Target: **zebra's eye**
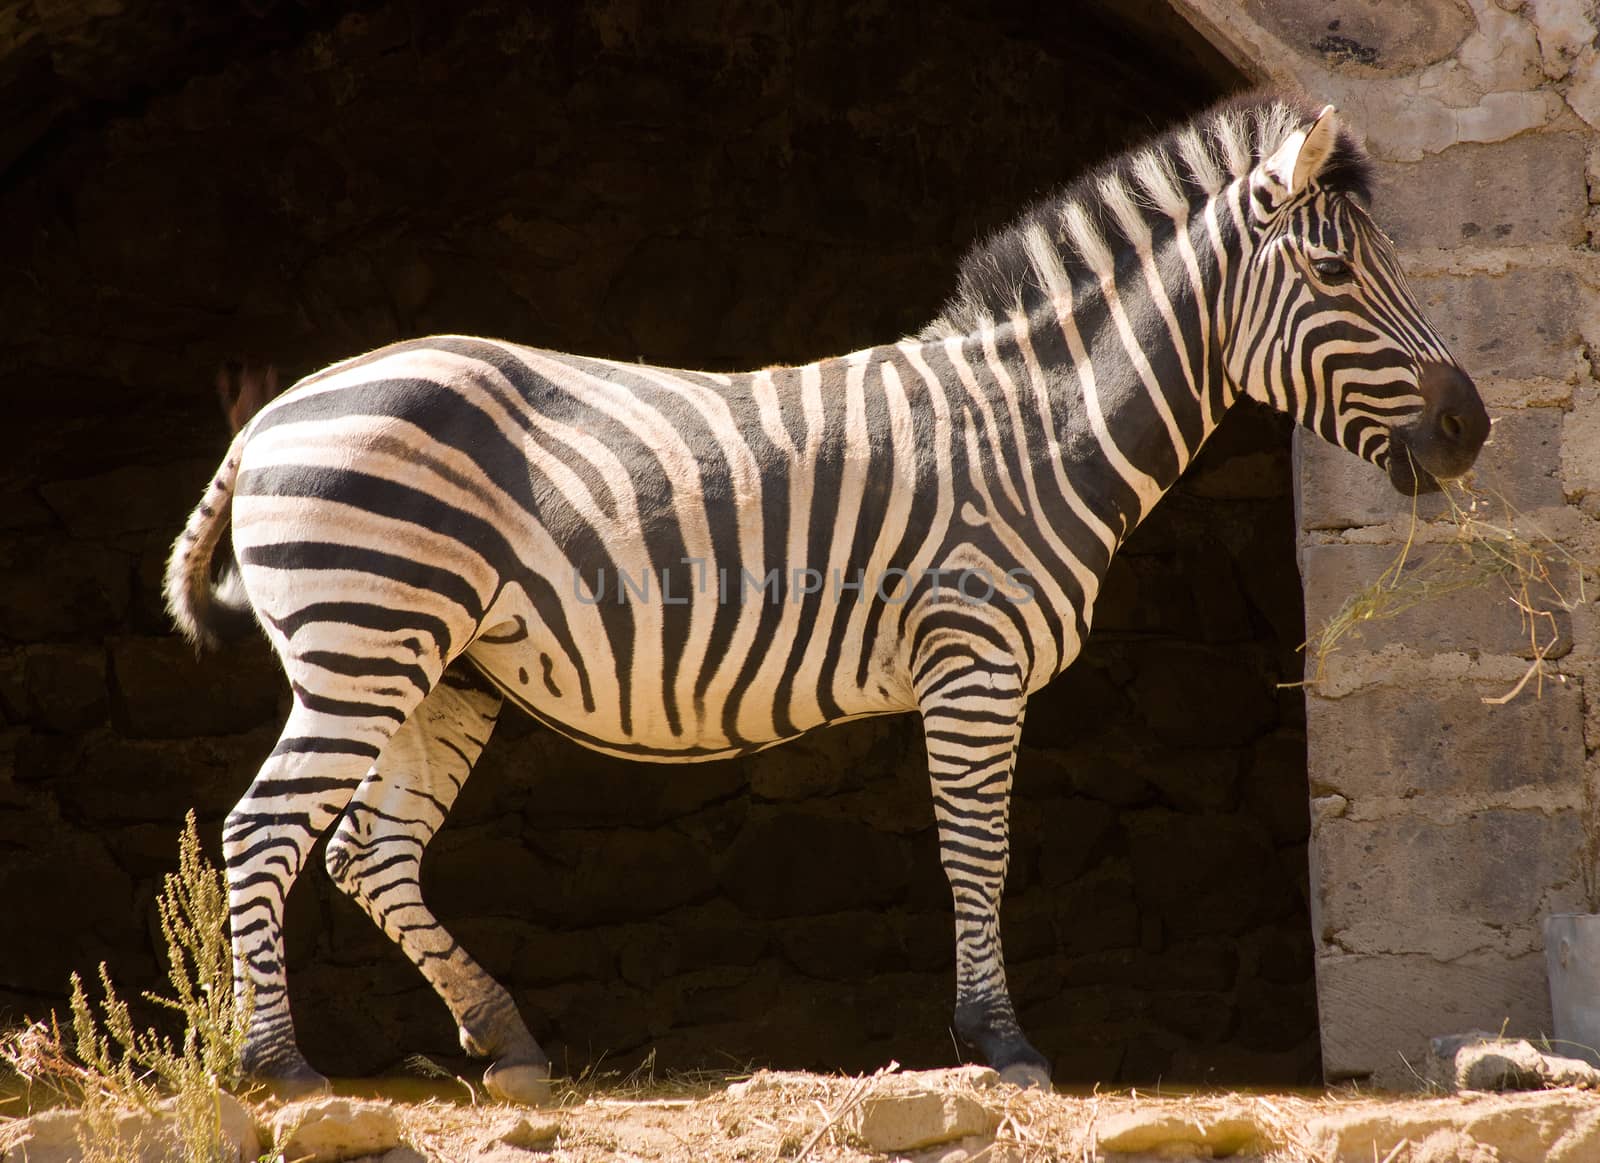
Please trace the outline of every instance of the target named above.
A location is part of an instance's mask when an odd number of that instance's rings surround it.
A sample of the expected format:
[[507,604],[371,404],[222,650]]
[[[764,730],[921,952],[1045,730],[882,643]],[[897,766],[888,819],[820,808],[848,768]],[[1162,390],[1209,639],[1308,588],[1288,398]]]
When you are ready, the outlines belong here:
[[1343,258],[1336,256],[1329,256],[1313,259],[1311,264],[1317,275],[1326,282],[1335,284],[1347,282],[1354,276],[1347,262]]

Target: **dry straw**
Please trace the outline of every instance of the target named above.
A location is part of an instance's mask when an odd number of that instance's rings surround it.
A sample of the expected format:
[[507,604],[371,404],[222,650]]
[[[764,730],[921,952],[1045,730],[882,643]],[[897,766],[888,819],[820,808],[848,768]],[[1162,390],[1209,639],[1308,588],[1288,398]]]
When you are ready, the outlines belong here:
[[[1348,642],[1359,637],[1365,627],[1458,592],[1488,587],[1502,590],[1510,618],[1513,610],[1528,641],[1529,667],[1508,691],[1482,698],[1486,704],[1504,705],[1530,687],[1539,695],[1547,678],[1563,683],[1565,677],[1551,672],[1546,661],[1562,637],[1557,613],[1573,611],[1586,600],[1583,563],[1514,508],[1502,495],[1454,482],[1444,492],[1449,511],[1436,523],[1423,525],[1413,504],[1407,535],[1395,558],[1375,580],[1350,595],[1336,612],[1304,644],[1310,675],[1301,686],[1322,683],[1328,658]],[[1423,555],[1422,537],[1432,552]]]

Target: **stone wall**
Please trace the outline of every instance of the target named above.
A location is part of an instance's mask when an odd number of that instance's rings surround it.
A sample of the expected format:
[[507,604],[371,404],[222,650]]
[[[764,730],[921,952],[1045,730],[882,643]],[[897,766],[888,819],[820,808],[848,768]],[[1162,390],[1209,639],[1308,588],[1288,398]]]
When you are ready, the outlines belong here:
[[[157,589],[162,558],[226,444],[209,387],[217,361],[240,354],[275,359],[290,376],[395,338],[445,329],[497,333],[569,350],[729,368],[806,358],[900,335],[934,314],[969,240],[1121,142],[1203,105],[1238,76],[1161,5],[858,5],[702,4],[669,23],[645,5],[365,4],[266,3],[235,9],[153,3],[148,26],[89,5],[54,4],[49,24],[2,2],[0,83],[30,117],[0,127],[0,212],[11,248],[0,268],[0,384],[5,410],[0,502],[0,1012],[14,1018],[60,1004],[68,971],[108,960],[128,991],[159,984],[151,901],[190,806],[208,840],[272,743],[284,708],[280,677],[258,641],[197,660],[166,626]],[[1066,1081],[1309,1081],[1317,1053],[1308,915],[1302,699],[1273,685],[1296,672],[1301,628],[1286,431],[1269,416],[1243,412],[1118,562],[1087,657],[1034,706],[1018,781],[1017,848],[1004,927],[1023,1017]],[[950,1062],[951,910],[935,851],[916,722],[859,723],[738,763],[674,769],[610,762],[514,719],[504,724],[424,869],[429,896],[470,948],[507,982],[558,1061],[722,1066],[752,1060],[829,1069]],[[449,1020],[413,971],[314,867],[289,902],[290,977],[307,1051],[327,1071],[369,1073],[413,1052],[455,1053]]]
[[[1600,681],[1600,624],[1591,601],[1600,554],[1600,396],[1591,356],[1600,326],[1600,274],[1593,251],[1600,201],[1600,55],[1595,6],[1581,0],[1444,0],[1382,7],[1353,0],[1174,0],[1252,78],[1293,84],[1344,109],[1379,162],[1378,214],[1402,250],[1416,290],[1482,392],[1496,422],[1476,477],[1509,504],[1515,529],[1549,535],[1582,566],[1557,561],[1556,582],[1578,607],[1537,621],[1533,638],[1502,587],[1456,595],[1372,628],[1334,657],[1308,697],[1315,939],[1325,1074],[1405,1087],[1428,1036],[1477,1028],[1535,1034],[1552,1029],[1540,931],[1546,913],[1600,909],[1594,873],[1600,715],[1591,696]],[[1378,576],[1413,535],[1419,561],[1450,531],[1438,501],[1418,506],[1424,526],[1413,534],[1409,506],[1356,464],[1312,440],[1299,444],[1300,540],[1308,625],[1321,625],[1355,589]],[[1491,704],[1527,674],[1536,648],[1546,653],[1546,678],[1506,705]]]

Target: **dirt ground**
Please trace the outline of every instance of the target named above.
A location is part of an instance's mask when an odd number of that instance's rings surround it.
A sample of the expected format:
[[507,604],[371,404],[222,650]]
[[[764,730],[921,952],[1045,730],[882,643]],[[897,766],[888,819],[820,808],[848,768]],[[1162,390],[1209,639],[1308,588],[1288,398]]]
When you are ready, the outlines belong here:
[[768,1161],[852,1163],[895,1159],[931,1163],[1032,1163],[1045,1160],[1098,1161],[1214,1158],[1287,1163],[1600,1163],[1600,1094],[1578,1089],[1426,1097],[1232,1092],[1176,1095],[1127,1092],[1072,1095],[1025,1092],[999,1083],[990,1071],[967,1069],[848,1077],[762,1072],[742,1080],[568,1088],[549,1109],[531,1110],[437,1099],[396,1105],[405,1140],[418,1157],[444,1163],[597,1163],[623,1160]]
[[[1600,1092],[1569,1088],[1499,1094],[1373,1095],[1354,1092],[1165,1094],[1131,1091],[1060,1094],[1017,1090],[981,1067],[919,1072],[886,1071],[855,1077],[765,1071],[739,1078],[609,1079],[557,1086],[553,1103],[540,1109],[487,1103],[464,1083],[352,1083],[333,1095],[296,1102],[219,1100],[227,1157],[241,1163],[735,1163],[1127,1163],[1226,1158],[1243,1163],[1600,1163]],[[23,1118],[0,1118],[0,1163],[83,1163],[82,1113],[66,1107]],[[122,1115],[121,1141],[96,1156],[122,1163],[166,1163],[189,1156],[173,1137],[172,1107]]]

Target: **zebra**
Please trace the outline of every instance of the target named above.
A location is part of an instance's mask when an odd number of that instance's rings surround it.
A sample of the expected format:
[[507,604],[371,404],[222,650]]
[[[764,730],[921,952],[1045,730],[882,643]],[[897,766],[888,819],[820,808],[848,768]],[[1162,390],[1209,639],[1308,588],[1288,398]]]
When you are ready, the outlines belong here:
[[173,550],[164,585],[175,623],[197,645],[214,645],[230,617],[252,613],[282,662],[293,696],[281,737],[223,826],[236,990],[254,1001],[243,1065],[282,1093],[326,1085],[296,1046],[284,975],[283,900],[321,835],[329,873],[416,965],[452,1013],[465,1052],[488,1060],[485,1087],[504,1101],[547,1100],[550,1065],[509,996],[435,919],[420,893],[419,866],[508,700],[553,730],[608,755],[676,764],[744,755],[855,717],[915,712],[922,716],[940,856],[952,892],[956,962],[953,1031],[1009,1083],[1049,1086],[1050,1065],[1022,1034],[1007,987],[998,916],[1008,860],[1009,791],[1027,698],[1079,655],[1111,557],[1240,398],[1271,406],[1384,471],[1397,492],[1416,495],[1468,471],[1490,427],[1477,391],[1408,291],[1392,244],[1370,218],[1370,163],[1334,109],[1258,93],[1231,100],[1125,153],[1033,206],[966,256],[943,312],[917,335],[816,363],[737,374],[662,369],[453,334],[397,343],[317,371],[265,405],[239,431]]

